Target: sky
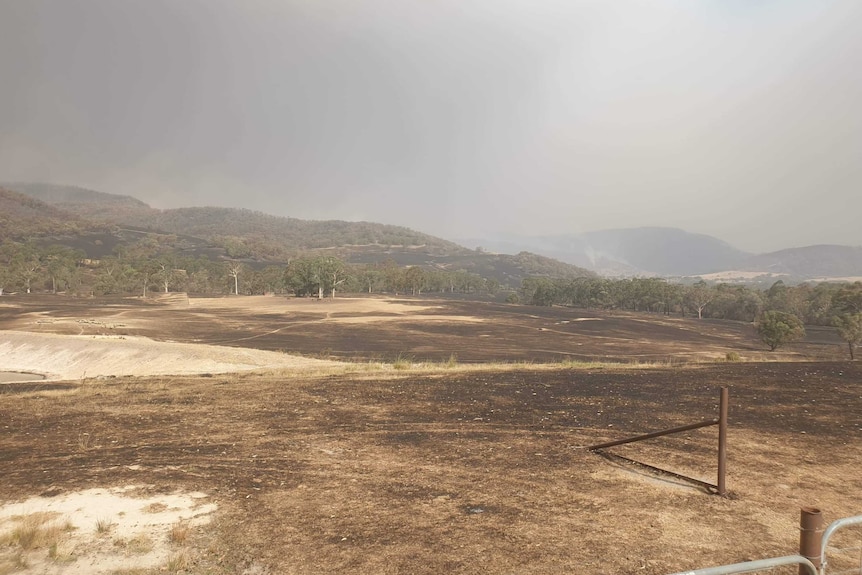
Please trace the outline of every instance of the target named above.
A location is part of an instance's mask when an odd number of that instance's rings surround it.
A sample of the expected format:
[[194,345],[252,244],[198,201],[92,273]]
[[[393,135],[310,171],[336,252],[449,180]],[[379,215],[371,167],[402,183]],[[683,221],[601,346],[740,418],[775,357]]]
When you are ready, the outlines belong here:
[[862,2],[855,0],[77,0],[0,0],[0,181],[34,181],[75,185],[139,198],[157,208],[208,205],[247,208],[296,218],[362,220],[407,226],[450,239],[576,233],[611,228],[667,226],[716,236],[741,249],[758,252],[821,243],[862,244]]

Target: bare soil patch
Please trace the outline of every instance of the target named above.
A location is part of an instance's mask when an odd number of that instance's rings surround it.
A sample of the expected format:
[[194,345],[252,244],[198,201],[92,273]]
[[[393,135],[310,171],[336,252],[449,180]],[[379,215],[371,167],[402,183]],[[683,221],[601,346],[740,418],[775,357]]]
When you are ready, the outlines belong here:
[[133,572],[137,570],[167,570],[171,564],[176,566],[180,557],[190,552],[186,547],[192,531],[208,525],[216,508],[203,493],[149,493],[145,487],[126,486],[108,489],[89,489],[75,492],[49,493],[0,506],[0,538],[7,539],[7,544],[0,548],[0,564],[24,572],[61,573],[65,575],[94,575]]

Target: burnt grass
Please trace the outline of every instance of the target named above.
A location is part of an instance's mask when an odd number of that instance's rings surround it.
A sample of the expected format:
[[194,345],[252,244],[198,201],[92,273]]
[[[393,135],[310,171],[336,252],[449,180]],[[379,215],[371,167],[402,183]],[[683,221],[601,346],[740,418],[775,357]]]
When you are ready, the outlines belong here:
[[[330,300],[291,307],[282,312],[245,307],[213,309],[178,305],[160,305],[157,301],[128,298],[73,298],[33,294],[3,297],[0,307],[0,329],[76,334],[140,335],[155,339],[253,348],[358,362],[406,357],[418,361],[441,361],[453,356],[464,363],[501,362],[554,362],[562,360],[620,362],[645,362],[687,360],[697,356],[720,358],[732,350],[745,359],[780,356],[795,359],[844,359],[848,353],[833,328],[810,327],[806,341],[782,347],[779,354],[770,354],[748,323],[685,317],[551,307],[520,306],[452,299],[399,298],[398,305],[416,307],[416,313],[403,318],[382,309],[374,312],[328,311],[332,307]],[[274,297],[265,299],[270,303],[290,305],[294,298]],[[470,322],[450,319],[455,317],[470,318]]]
[[[479,370],[452,369],[371,371],[358,364],[354,373],[209,375],[192,377],[128,378],[0,386],[0,500],[114,485],[147,485],[152,491],[202,490],[219,503],[219,513],[192,557],[192,573],[551,573],[659,574],[796,552],[799,506],[820,506],[827,521],[862,512],[862,365],[847,361],[800,361],[831,345],[829,332],[793,349],[789,361],[703,362],[687,365],[554,367],[521,365]],[[758,342],[741,326],[626,315],[568,324],[559,323],[594,312],[490,306],[477,324],[456,324],[464,333],[446,331],[435,321],[346,326],[292,317],[303,330],[290,342],[330,342],[333,355],[352,351],[364,359],[405,350],[412,353],[450,338],[451,350],[471,360],[510,358],[500,349],[560,350],[579,342],[592,354],[626,361],[641,355],[658,358],[708,345],[715,349],[757,350]],[[715,483],[716,429],[712,427],[607,450],[605,458],[586,449],[588,445],[716,417],[721,386],[730,388],[729,497],[712,495],[699,484],[649,470],[646,464],[708,483]],[[219,340],[228,324],[248,334],[264,334],[285,324],[271,315],[206,318],[191,310],[160,310],[151,306],[143,312],[198,320],[173,322],[165,338]],[[0,311],[0,326],[21,326],[21,309]],[[260,339],[280,348],[286,340],[272,335]],[[370,329],[377,339],[365,341],[362,329]],[[540,360],[524,351],[517,359]],[[613,337],[611,348],[597,339]]]
[[[193,488],[211,494],[222,508],[209,546],[196,554],[197,572],[237,573],[259,564],[276,572],[491,573],[657,573],[792,552],[799,504],[823,504],[832,519],[857,512],[862,502],[859,474],[862,402],[862,368],[851,362],[794,362],[762,364],[721,364],[669,369],[537,369],[387,376],[368,374],[298,378],[252,375],[159,379],[131,378],[85,383],[70,392],[17,386],[1,397],[0,493],[5,499],[109,485],[144,484],[159,492]],[[715,417],[721,385],[731,388],[729,498],[717,497],[692,484],[586,451],[585,445]],[[714,483],[715,431],[710,428],[607,451]],[[778,514],[786,523],[783,535],[762,520],[763,514]]]

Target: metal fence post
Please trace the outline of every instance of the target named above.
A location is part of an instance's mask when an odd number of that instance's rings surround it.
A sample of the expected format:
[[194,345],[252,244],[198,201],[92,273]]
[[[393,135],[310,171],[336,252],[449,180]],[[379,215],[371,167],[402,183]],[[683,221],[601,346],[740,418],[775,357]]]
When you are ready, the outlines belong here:
[[727,461],[726,452],[728,417],[728,399],[729,393],[727,387],[722,387],[720,394],[719,436],[718,439],[718,470],[717,487],[719,495],[725,496],[727,492],[726,487],[726,467]]
[[[821,546],[823,531],[823,520],[821,510],[814,507],[805,506],[801,508],[800,521],[800,533],[799,554],[804,557],[810,560],[819,571],[821,564]],[[799,571],[800,575],[804,575],[804,571],[801,566]]]

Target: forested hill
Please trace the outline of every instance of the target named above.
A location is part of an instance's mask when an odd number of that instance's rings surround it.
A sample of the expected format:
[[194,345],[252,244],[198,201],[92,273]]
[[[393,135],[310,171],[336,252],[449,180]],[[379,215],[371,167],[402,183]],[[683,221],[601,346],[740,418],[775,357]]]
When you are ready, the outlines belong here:
[[[276,216],[246,209],[215,207],[192,207],[161,210],[152,208],[145,203],[132,197],[99,192],[71,186],[29,183],[12,183],[7,187],[89,220],[93,220],[158,232],[194,236],[222,244],[231,244],[238,257],[250,256],[248,249],[258,249],[270,255],[320,248],[356,246],[386,246],[419,247],[436,254],[451,254],[469,251],[455,243],[415,231],[405,227],[368,222],[318,221]],[[246,249],[237,244],[246,244]]]
[[57,207],[48,204],[35,198],[0,187],[0,239],[22,239],[59,234],[72,234],[92,232],[104,228]]
[[[38,232],[29,234],[30,239],[40,238],[39,244],[56,243],[83,250],[90,259],[100,259],[119,249],[126,249],[145,238],[158,244],[162,251],[217,260],[241,260],[255,265],[281,264],[299,256],[316,255],[334,256],[350,264],[373,265],[387,262],[445,272],[465,271],[513,288],[518,287],[523,278],[531,276],[558,278],[593,277],[594,272],[550,258],[524,252],[513,255],[488,253],[469,249],[452,242],[404,227],[367,222],[315,221],[275,216],[250,210],[215,207],[197,207],[157,210],[130,196],[118,196],[80,188],[41,184],[13,184],[32,197],[6,192],[17,199],[14,209],[3,209],[4,214],[22,214],[27,203],[37,207],[30,209],[35,219],[19,218],[28,228]],[[94,236],[92,227],[108,231]],[[11,237],[0,228],[0,240]],[[45,221],[38,225],[40,214],[45,214]],[[83,231],[75,237],[75,229]]]
[[0,187],[29,196],[84,219],[111,223],[123,221],[133,214],[151,212],[155,210],[143,202],[130,196],[111,194],[73,186],[38,183],[2,183]]
[[317,221],[275,216],[251,210],[215,207],[191,207],[166,210],[156,210],[127,217],[120,223],[171,233],[182,233],[209,239],[229,237],[252,239],[257,242],[265,241],[278,243],[288,248],[304,250],[319,248],[349,246],[392,246],[413,247],[420,246],[437,253],[449,253],[466,250],[457,244],[403,227],[367,222],[352,222],[332,220]]

